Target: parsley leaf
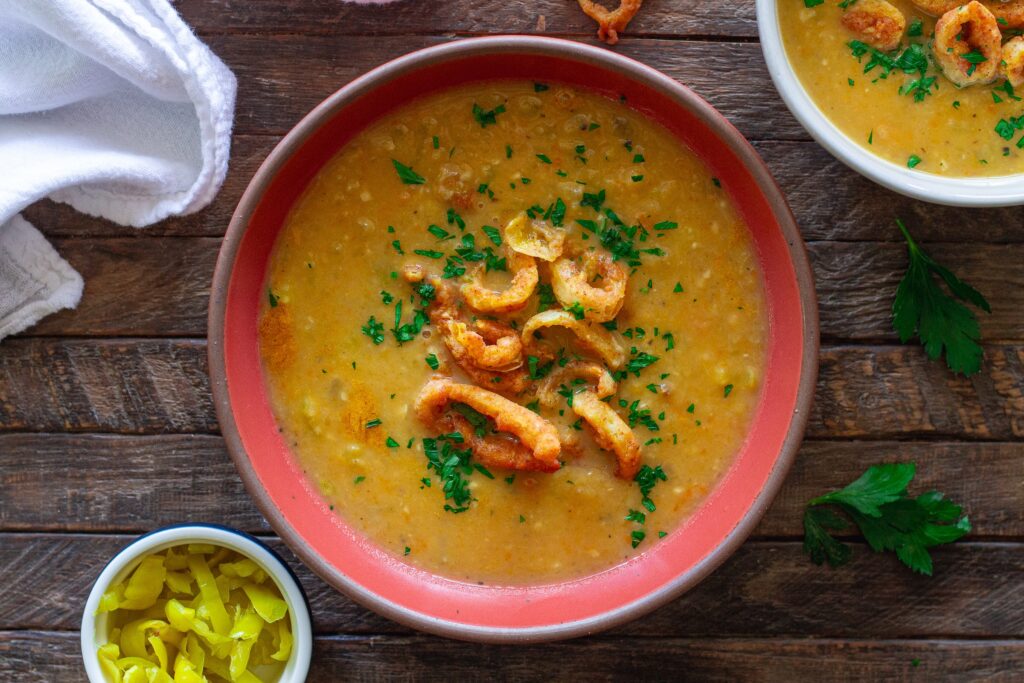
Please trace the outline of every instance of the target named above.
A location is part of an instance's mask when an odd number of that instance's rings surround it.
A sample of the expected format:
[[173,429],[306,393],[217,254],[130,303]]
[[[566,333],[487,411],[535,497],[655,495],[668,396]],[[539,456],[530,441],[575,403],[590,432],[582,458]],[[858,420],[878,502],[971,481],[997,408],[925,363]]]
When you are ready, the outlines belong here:
[[865,539],[875,552],[892,551],[902,563],[914,571],[926,575],[932,575],[933,563],[927,548],[956,541],[971,531],[968,516],[961,516],[962,508],[933,490],[911,499],[905,489],[916,473],[915,463],[890,463],[870,467],[862,476],[843,489],[826,494],[810,501],[804,515],[804,550],[818,566],[826,561],[833,567],[844,565],[851,557],[850,547],[832,537],[829,531],[842,531],[850,526],[844,518],[835,513],[834,508],[841,510],[860,530]]
[[497,116],[506,111],[504,104],[499,105],[493,109],[489,110],[485,110],[474,102],[472,110],[473,118],[479,123],[482,128],[486,128],[489,125],[493,125],[497,123]]
[[392,163],[402,183],[414,185],[424,184],[426,182],[424,178],[418,174],[409,167],[394,159],[392,159]]
[[[919,337],[929,358],[936,359],[945,351],[947,366],[955,372],[971,375],[980,369],[982,349],[978,343],[980,339],[980,328],[975,314],[957,299],[970,303],[986,312],[992,312],[989,304],[979,292],[957,278],[953,273],[936,262],[917,245],[902,222],[896,221],[907,242],[910,262],[906,274],[898,287],[892,309],[894,327],[904,344],[915,335]],[[938,275],[954,296],[949,296],[933,276]]]

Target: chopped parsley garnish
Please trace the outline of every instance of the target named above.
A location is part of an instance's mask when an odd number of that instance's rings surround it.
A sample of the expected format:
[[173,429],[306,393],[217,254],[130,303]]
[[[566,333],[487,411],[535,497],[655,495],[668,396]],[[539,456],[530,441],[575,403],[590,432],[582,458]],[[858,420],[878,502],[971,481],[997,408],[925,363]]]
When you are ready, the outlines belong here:
[[583,307],[578,301],[573,303],[565,309],[570,312],[576,320],[582,320],[585,316],[585,312]]
[[631,544],[634,549],[645,539],[646,533],[642,530],[633,530],[631,533]]
[[506,145],[505,148],[506,158],[509,159],[512,157],[513,151],[512,147],[510,145]]
[[[635,400],[628,404],[628,412],[627,420],[630,427],[634,427],[639,424],[644,426],[650,431],[658,431],[661,429],[652,415],[650,409],[642,407],[639,400]],[[626,403],[624,399],[620,399],[620,405]]]
[[584,192],[581,199],[580,204],[581,207],[592,207],[596,212],[600,213],[606,198],[606,191],[602,189],[596,193],[590,193]]
[[922,160],[917,154],[913,154],[909,156],[907,163],[907,167],[912,169],[921,163]]
[[433,149],[439,149],[439,137],[435,135],[432,138]]
[[389,292],[381,290],[380,294],[384,305],[389,305],[393,302],[394,298]]
[[907,28],[907,37],[918,37],[923,35],[923,24],[922,20],[918,18],[914,18],[909,24]]
[[[958,540],[972,529],[967,515],[961,516],[962,508],[934,490],[912,498],[907,494],[907,486],[916,474],[915,463],[890,463],[871,466],[862,476],[841,490],[831,492],[809,501],[804,516],[804,550],[815,564],[822,565],[826,560],[833,568],[848,563],[852,553],[849,546],[835,539],[829,532],[846,530],[850,526],[847,519],[855,523],[874,552],[893,551],[902,563],[914,571],[926,575],[932,575],[933,564],[928,548]],[[845,513],[846,517],[837,514],[836,510]]]
[[682,287],[681,283],[677,282],[674,287],[672,291],[675,293],[683,293],[684,291],[683,287]]
[[476,470],[470,465],[470,449],[457,449],[453,443],[462,443],[462,436],[457,433],[422,439],[428,470],[434,471],[439,477],[442,483],[443,490],[446,502],[444,510],[455,514],[465,512],[473,499],[466,478]]
[[390,330],[397,341],[400,345],[415,338],[429,321],[425,311],[421,309],[414,309],[412,322],[404,324],[401,323],[403,302],[398,300],[395,307],[395,320],[394,327]]
[[502,237],[499,229],[485,224],[481,229],[492,242],[496,246],[502,246]]
[[650,512],[656,511],[656,505],[650,497],[650,494],[659,481],[667,481],[667,476],[660,465],[653,468],[645,464],[640,469],[634,478],[640,489],[642,497],[642,506]]
[[439,360],[436,355],[437,354],[432,353],[425,357],[426,364],[433,370],[437,370],[440,364]]
[[435,251],[431,250],[415,249],[412,253],[428,258],[435,259],[439,259],[444,256],[443,252]]
[[553,226],[562,227],[567,207],[561,198],[556,198],[555,202],[552,203],[544,213],[544,220],[550,220]]
[[270,307],[273,308],[277,307],[279,300],[279,298],[274,294],[272,290],[268,289],[268,299]]
[[365,428],[369,429],[374,428],[382,424],[382,420],[377,418],[370,420],[365,423]]
[[411,553],[411,549],[409,546],[405,546],[404,549],[403,555],[406,556],[407,556]]
[[485,110],[474,102],[472,110],[473,118],[479,123],[482,128],[486,128],[487,126],[496,124],[498,115],[506,111],[504,104],[499,105],[493,109],[489,110]]
[[398,254],[404,255],[404,251],[402,249],[400,241],[396,239],[397,240],[393,240],[391,244]]
[[424,178],[418,174],[409,167],[394,159],[392,159],[392,163],[402,183],[406,184],[415,185],[423,184],[426,182]]
[[634,155],[632,162],[635,163],[644,163],[645,159],[643,155],[639,153],[638,153]]
[[534,82],[534,91],[537,93],[548,91],[550,86],[546,84],[538,82]]
[[[897,219],[897,224],[904,236],[908,246],[909,266],[906,274],[898,287],[892,309],[894,326],[903,344],[915,336],[919,337],[928,356],[935,360],[945,351],[947,366],[955,372],[971,375],[980,369],[982,350],[979,344],[980,328],[975,314],[960,301],[967,302],[987,312],[992,312],[989,304],[979,292],[959,279],[950,271],[939,264],[918,246],[902,222]],[[936,280],[935,275],[946,284],[952,296],[948,295]]]
[[529,378],[535,380],[543,379],[550,373],[554,366],[554,361],[550,361],[541,365],[539,357],[531,355],[527,357],[527,365]]
[[488,418],[468,405],[460,403],[452,403],[452,409],[464,417],[474,429],[475,434],[480,437],[486,436],[488,432]]
[[376,346],[384,342],[384,325],[376,320],[374,316],[370,316],[367,324],[361,327],[363,334],[371,338],[371,339]]
[[551,164],[552,162],[550,158],[547,155],[543,154],[535,154],[536,158],[540,160],[542,162],[546,164]]
[[440,241],[442,241],[455,238],[452,234],[440,227],[432,224],[426,230]]
[[385,443],[388,448],[396,448],[400,447],[400,443],[390,436],[388,436]]
[[365,481],[366,477],[363,475],[359,475],[354,478],[354,484],[357,485]]
[[549,284],[539,284],[537,288],[538,298],[538,311],[543,311],[549,309],[557,303],[557,300],[553,292],[553,287]]
[[733,384],[729,384],[724,387],[723,394],[723,398],[728,398],[731,393],[733,389]]

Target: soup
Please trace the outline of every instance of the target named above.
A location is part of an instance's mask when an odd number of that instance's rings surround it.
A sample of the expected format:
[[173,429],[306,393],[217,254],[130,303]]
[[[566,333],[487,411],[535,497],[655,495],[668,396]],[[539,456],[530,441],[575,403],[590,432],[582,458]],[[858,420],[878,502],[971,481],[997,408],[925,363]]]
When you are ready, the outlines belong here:
[[[1024,11],[1008,13],[995,2],[964,4],[942,0],[860,0],[852,4],[834,0],[778,0],[779,23],[789,61],[809,96],[826,116],[852,140],[884,159],[922,172],[959,177],[1007,175],[1024,172],[1024,107],[1018,90],[1024,79],[1024,38],[1017,37],[1024,26]],[[939,14],[948,9],[936,38],[936,18],[920,8],[924,6]],[[859,18],[852,14],[859,7],[864,14]],[[880,18],[892,16],[892,24]]]
[[318,173],[290,213],[270,259],[260,319],[261,352],[275,416],[304,470],[337,514],[384,549],[415,566],[459,580],[507,584],[541,583],[586,575],[621,562],[671,534],[713,488],[738,451],[759,398],[766,324],[762,281],[749,233],[720,182],[666,130],[614,99],[553,84],[504,81],[471,85],[416,100],[359,133]]

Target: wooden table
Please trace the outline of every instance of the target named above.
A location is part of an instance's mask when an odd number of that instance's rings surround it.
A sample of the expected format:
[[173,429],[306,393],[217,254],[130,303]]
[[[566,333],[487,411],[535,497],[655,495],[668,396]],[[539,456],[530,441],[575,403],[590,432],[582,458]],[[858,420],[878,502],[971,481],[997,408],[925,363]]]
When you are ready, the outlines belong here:
[[[316,578],[286,551],[312,599],[317,636],[312,681],[378,677],[501,678],[693,677],[701,679],[1020,678],[1024,673],[1024,209],[968,211],[917,203],[879,188],[838,164],[805,134],[776,95],[762,61],[752,0],[649,0],[616,50],[654,66],[695,89],[732,120],[762,153],[789,198],[808,244],[820,298],[822,341],[820,381],[805,444],[781,494],[753,536],[725,565],[691,593],[643,619],[596,637],[533,647],[485,647],[416,634],[357,606]],[[45,201],[25,212],[87,280],[79,309],[52,316],[26,333],[0,343],[0,681],[69,681],[83,679],[77,631],[87,590],[107,560],[138,533],[183,520],[218,522],[274,538],[242,487],[218,434],[206,373],[206,313],[210,282],[221,236],[244,187],[277,139],[315,104],[354,77],[394,56],[462,36],[510,32],[555,34],[594,43],[594,27],[570,0],[407,0],[385,8],[354,7],[335,0],[178,0],[178,9],[239,78],[231,172],[216,202],[201,213],[137,232]],[[836,571],[812,565],[801,551],[801,510],[806,499],[851,481],[872,463],[912,459],[920,465],[914,491],[935,487],[967,505],[975,531],[964,541],[937,551],[935,577],[914,576],[890,556],[875,556],[858,540],[853,563]],[[982,319],[986,358],[982,372],[967,380],[926,359],[919,345],[899,345],[889,322],[892,297],[907,261],[893,218],[902,217],[929,251],[988,296],[994,312]]]

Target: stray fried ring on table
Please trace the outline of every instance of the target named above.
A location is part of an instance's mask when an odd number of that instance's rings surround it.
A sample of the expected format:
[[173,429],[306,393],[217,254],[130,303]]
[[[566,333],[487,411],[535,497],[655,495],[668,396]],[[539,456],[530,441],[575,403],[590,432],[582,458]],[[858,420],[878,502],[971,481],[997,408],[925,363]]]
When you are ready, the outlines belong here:
[[525,352],[542,357],[552,357],[550,350],[545,348],[535,336],[536,332],[548,327],[563,327],[573,332],[580,346],[600,357],[603,362],[611,368],[618,370],[626,361],[626,350],[615,336],[602,326],[584,319],[576,319],[572,313],[564,310],[549,310],[534,315],[524,324],[521,335]]
[[581,9],[599,24],[598,35],[599,39],[613,45],[618,42],[618,33],[625,30],[626,26],[639,10],[643,0],[620,0],[619,6],[614,10],[610,10],[592,0],[578,0]]
[[478,266],[471,276],[470,281],[462,285],[461,292],[467,303],[476,310],[481,312],[502,314],[518,311],[525,307],[539,280],[538,268],[533,257],[508,250],[507,257],[508,267],[514,276],[508,288],[500,292],[486,287],[480,282],[485,266]]
[[[975,0],[944,14],[936,22],[933,52],[936,62],[949,80],[960,87],[993,82],[999,75],[999,67],[1002,57],[1002,36],[996,17],[983,5]],[[980,54],[984,59],[979,62],[975,55]]]
[[[585,318],[597,322],[604,322],[614,319],[621,309],[625,300],[628,273],[606,253],[587,252],[582,258],[583,262],[582,267],[575,259],[559,258],[551,267],[551,284],[555,296],[562,305],[567,308],[577,304],[582,306]],[[591,284],[597,276],[601,276],[597,284]]]
[[595,392],[589,389],[573,396],[572,410],[589,425],[594,433],[595,440],[600,447],[613,452],[618,460],[617,476],[626,480],[633,480],[641,465],[640,443],[629,427],[613,408],[599,398]]
[[841,20],[844,26],[855,34],[864,42],[878,49],[888,51],[895,50],[900,46],[906,27],[906,20],[902,12],[885,0],[858,0],[855,4],[849,7],[843,15]]
[[[549,422],[530,410],[493,392],[476,386],[456,383],[452,379],[435,377],[424,386],[415,402],[415,411],[419,419],[426,425],[432,427],[443,425],[446,419],[451,420],[448,409],[452,403],[462,403],[494,421],[496,430],[514,436],[531,452],[533,457],[552,471],[560,467],[559,458],[561,447],[556,428]],[[461,428],[460,432],[466,440],[476,438],[474,430],[456,420],[452,423]],[[526,469],[541,469],[540,465],[532,464]],[[480,456],[475,447],[473,455]]]

